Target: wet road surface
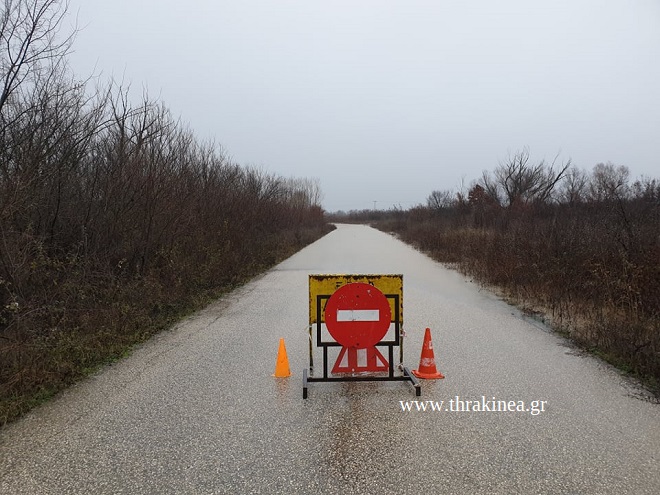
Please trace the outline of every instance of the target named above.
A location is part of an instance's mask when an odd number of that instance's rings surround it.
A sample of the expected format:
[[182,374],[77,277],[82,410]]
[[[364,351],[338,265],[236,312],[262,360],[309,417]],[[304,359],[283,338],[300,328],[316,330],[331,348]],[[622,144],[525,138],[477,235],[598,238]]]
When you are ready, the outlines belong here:
[[[521,313],[453,271],[448,270],[390,236],[364,226],[343,226],[257,279],[152,340],[126,359],[60,395],[57,399],[0,432],[0,494],[48,494],[383,493],[660,493],[660,406],[644,399],[643,392],[608,366],[575,351],[563,339],[522,318]],[[308,366],[308,275],[315,273],[402,273],[404,277],[405,365],[417,368],[425,327],[431,327],[437,367],[447,378],[422,383],[422,397],[415,397],[413,386],[404,382],[310,383],[309,398],[302,400],[302,370]],[[272,378],[280,337],[286,340],[292,378]],[[494,409],[494,400],[518,403],[530,411],[476,411],[471,409]]]

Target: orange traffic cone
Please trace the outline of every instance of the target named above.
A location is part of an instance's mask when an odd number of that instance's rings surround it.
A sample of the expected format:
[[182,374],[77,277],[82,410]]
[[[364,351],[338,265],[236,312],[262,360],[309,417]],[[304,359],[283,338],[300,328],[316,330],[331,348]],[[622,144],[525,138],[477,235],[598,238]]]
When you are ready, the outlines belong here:
[[287,377],[291,376],[291,374],[288,360],[285,346],[284,339],[280,338],[279,347],[277,358],[274,376],[277,377]]
[[445,378],[443,374],[437,371],[434,356],[433,345],[432,343],[430,329],[426,328],[424,340],[418,370],[412,370],[412,372],[416,377],[426,379],[440,379]]

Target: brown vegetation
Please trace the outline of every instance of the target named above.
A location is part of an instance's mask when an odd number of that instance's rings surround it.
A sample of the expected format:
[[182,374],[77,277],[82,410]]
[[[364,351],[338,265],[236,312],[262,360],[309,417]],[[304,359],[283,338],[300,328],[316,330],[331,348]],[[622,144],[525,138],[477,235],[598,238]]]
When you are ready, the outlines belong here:
[[557,329],[622,368],[644,378],[657,388],[660,381],[660,182],[643,178],[630,185],[628,168],[598,163],[590,174],[576,168],[563,166],[557,171],[544,164],[531,166],[526,150],[498,167],[493,175],[487,173],[465,194],[431,193],[427,204],[407,211],[390,212],[389,218],[376,223],[379,228],[393,232],[441,261],[454,264],[461,270],[485,284],[499,288],[516,302],[542,314]]
[[126,89],[112,86],[89,97],[87,84],[75,81],[66,71],[65,56],[71,41],[55,42],[63,13],[63,3],[51,0],[6,0],[0,24],[1,49],[0,114],[0,426],[103,363],[112,360],[178,318],[292,253],[326,232],[318,185],[306,179],[287,179],[234,165],[216,145],[201,144],[160,104],[145,97],[139,105],[131,105]]

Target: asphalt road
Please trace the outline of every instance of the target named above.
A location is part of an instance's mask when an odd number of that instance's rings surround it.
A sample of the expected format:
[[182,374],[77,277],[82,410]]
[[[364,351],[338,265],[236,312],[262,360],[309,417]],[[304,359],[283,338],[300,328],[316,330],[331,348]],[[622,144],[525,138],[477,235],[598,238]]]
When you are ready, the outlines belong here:
[[[361,225],[341,227],[252,282],[152,340],[126,359],[60,395],[57,399],[0,432],[0,494],[61,494],[366,493],[483,493],[660,494],[660,406],[645,399],[642,391],[609,367],[581,353],[488,292],[387,235]],[[420,398],[406,382],[311,383],[308,400],[302,400],[302,371],[307,365],[308,277],[312,273],[400,273],[404,274],[405,363],[413,368],[418,364],[425,327],[432,329],[436,366],[447,378],[423,383]],[[524,401],[526,408],[543,403],[544,412],[450,411],[485,401]],[[280,337],[285,339],[293,377],[276,379],[272,376]],[[402,411],[401,400],[444,401],[441,411]]]

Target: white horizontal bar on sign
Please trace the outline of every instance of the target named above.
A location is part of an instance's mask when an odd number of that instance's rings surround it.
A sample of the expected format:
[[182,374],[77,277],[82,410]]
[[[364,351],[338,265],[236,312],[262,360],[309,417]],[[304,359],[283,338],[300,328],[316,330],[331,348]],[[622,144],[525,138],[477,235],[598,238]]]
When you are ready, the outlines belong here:
[[373,310],[337,310],[337,322],[356,321],[379,321],[380,314],[378,309]]

